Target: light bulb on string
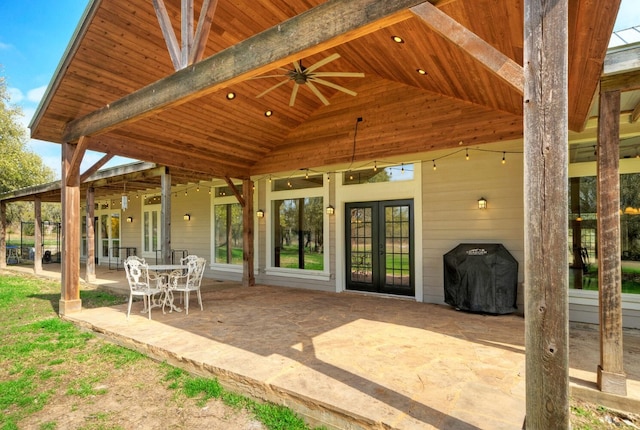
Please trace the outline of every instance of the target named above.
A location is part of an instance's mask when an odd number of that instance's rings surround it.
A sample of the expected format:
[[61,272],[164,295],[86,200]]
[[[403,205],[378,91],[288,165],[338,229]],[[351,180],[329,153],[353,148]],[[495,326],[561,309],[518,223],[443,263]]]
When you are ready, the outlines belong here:
[[504,152],[503,151],[502,164],[506,164],[506,153]]
[[374,161],[374,166],[373,171],[376,172],[377,172],[378,168],[377,167],[377,162]]
[[330,173],[327,173],[327,182],[331,182],[329,181],[331,180]]
[[308,179],[309,177],[309,171],[307,168],[305,175],[305,179]]
[[436,165],[435,160],[431,160],[433,161],[433,170],[435,171],[437,169]]
[[404,174],[405,170],[404,168],[404,164],[402,162],[401,169],[401,174]]
[[466,151],[466,157],[465,157],[468,162],[469,159],[469,153],[467,148]]

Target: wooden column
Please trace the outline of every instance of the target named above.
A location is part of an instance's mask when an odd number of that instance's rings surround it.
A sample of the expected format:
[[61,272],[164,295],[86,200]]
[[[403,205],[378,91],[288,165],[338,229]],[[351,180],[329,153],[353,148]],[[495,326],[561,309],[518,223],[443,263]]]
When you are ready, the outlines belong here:
[[568,227],[568,59],[568,0],[525,0],[524,29],[524,60],[525,82],[524,105],[524,138],[525,294],[526,406],[526,429],[566,429],[570,427],[568,361],[568,256],[567,249]]
[[62,288],[59,306],[59,313],[63,315],[81,310],[80,290],[79,286],[80,272],[80,221],[80,184],[79,163],[74,161],[74,155],[78,145],[63,142],[62,147],[61,191],[62,213],[62,259],[61,274]]
[[34,232],[35,240],[34,247],[35,247],[34,254],[34,273],[38,274],[42,272],[42,246],[43,242],[42,237],[42,227],[41,204],[41,199],[39,196],[35,196],[34,201]]
[[162,262],[165,264],[171,264],[171,245],[172,247],[171,238],[171,174],[169,168],[165,166],[165,170],[161,177],[161,248]]
[[92,187],[88,187],[86,194],[86,236],[87,244],[86,271],[85,277],[87,282],[93,282],[96,280],[95,263],[95,225],[94,221],[95,217],[95,189]]
[[6,201],[0,201],[0,268],[6,268]]
[[244,201],[243,210],[243,272],[242,285],[246,287],[255,285],[254,262],[254,217],[253,194],[253,181],[246,179],[243,182],[243,197]]
[[600,325],[600,363],[597,370],[597,384],[601,391],[626,396],[626,377],[623,364],[623,346],[621,296],[621,270],[619,169],[619,137],[620,91],[615,91],[601,92],[599,110],[597,164],[597,203],[598,281]]

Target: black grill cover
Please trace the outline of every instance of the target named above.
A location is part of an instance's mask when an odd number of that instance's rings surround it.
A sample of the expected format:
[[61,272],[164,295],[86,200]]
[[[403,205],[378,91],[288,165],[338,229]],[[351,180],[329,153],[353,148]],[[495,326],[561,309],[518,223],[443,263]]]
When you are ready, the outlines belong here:
[[450,305],[462,310],[485,313],[498,314],[512,313],[516,310],[518,265],[517,261],[506,249],[502,244],[460,244],[443,256],[444,262],[444,288],[445,302]]

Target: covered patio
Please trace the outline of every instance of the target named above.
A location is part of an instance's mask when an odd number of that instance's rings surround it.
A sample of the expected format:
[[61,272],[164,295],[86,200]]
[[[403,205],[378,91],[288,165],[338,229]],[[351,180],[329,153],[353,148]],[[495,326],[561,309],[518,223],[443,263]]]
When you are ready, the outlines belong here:
[[[521,427],[525,414],[525,369],[524,318],[514,315],[491,316],[456,311],[451,307],[398,299],[394,300],[357,293],[332,293],[259,285],[248,289],[235,282],[206,279],[203,288],[204,311],[194,310],[189,314],[153,312],[151,322],[141,312],[141,302],[135,303],[130,319],[126,320],[126,305],[83,310],[63,317],[116,342],[200,375],[217,378],[225,387],[249,396],[287,404],[312,423],[323,424],[330,428],[366,429],[381,428],[513,429]],[[594,363],[598,357],[598,332],[595,326],[571,324],[569,332],[570,388],[572,397],[626,411],[640,411],[640,333],[631,330],[624,332],[625,368],[627,375],[627,397],[603,393],[596,388]],[[88,286],[127,293],[124,272],[99,267],[96,282]],[[44,276],[59,277],[58,265],[48,265]],[[30,272],[29,268],[11,266],[11,270]]]

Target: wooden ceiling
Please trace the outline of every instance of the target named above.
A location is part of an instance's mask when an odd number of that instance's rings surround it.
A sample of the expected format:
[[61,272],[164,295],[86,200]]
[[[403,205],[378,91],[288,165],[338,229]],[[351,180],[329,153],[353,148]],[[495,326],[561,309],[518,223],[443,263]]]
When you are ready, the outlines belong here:
[[[504,57],[521,67],[523,59],[523,0],[430,0],[445,15],[445,30],[404,9],[349,35],[325,40],[324,34],[331,31],[332,23],[316,19],[283,40],[295,47],[303,39],[316,46],[284,59],[273,49],[272,67],[257,67],[251,72],[225,78],[210,90],[198,92],[172,105],[89,134],[89,149],[198,172],[206,176],[243,178],[267,173],[361,161],[467,145],[478,145],[522,136],[522,96],[513,83],[469,53],[477,48],[489,56]],[[91,4],[32,124],[32,138],[62,143],[70,125],[150,85],[179,78],[188,86],[192,68],[177,75],[151,0],[96,0]],[[569,128],[575,131],[584,127],[597,85],[620,1],[589,1],[569,0]],[[325,3],[340,3],[344,0],[218,0],[204,52],[204,58],[238,47],[237,58],[271,55],[235,45]],[[259,98],[255,97],[284,79],[255,77],[285,73],[282,69],[293,69],[291,58],[300,60],[305,68],[337,52],[341,57],[321,67],[316,71],[363,72],[365,77],[325,78],[358,94],[353,96],[324,85],[316,85],[330,104],[326,105],[304,85],[300,86],[293,107],[288,106],[294,82],[289,81]],[[181,0],[163,1],[179,42],[181,30]],[[478,36],[463,43],[457,37],[461,28]],[[203,1],[194,0],[196,23]],[[225,97],[230,90],[237,95],[232,101]],[[404,43],[393,42],[392,36],[402,36]],[[359,117],[357,140],[353,134]]]

